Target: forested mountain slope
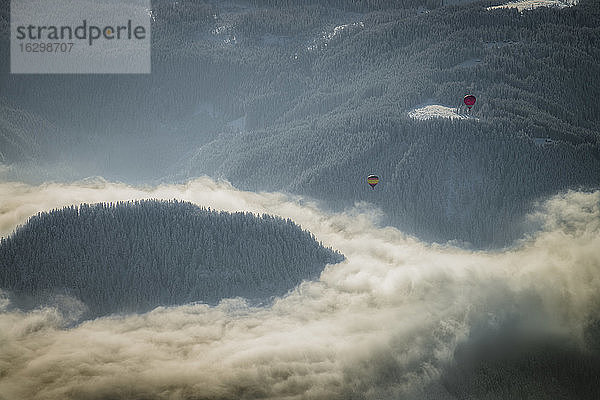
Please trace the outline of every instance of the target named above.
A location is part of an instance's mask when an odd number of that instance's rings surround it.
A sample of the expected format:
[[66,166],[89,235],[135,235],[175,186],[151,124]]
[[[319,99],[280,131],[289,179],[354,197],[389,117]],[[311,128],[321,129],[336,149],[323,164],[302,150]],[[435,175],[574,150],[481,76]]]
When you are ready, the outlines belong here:
[[33,116],[19,110],[13,108],[0,98],[0,164],[27,160],[32,158],[39,153],[39,146],[37,132],[46,131],[47,127]]
[[224,298],[240,296],[263,301],[273,296],[284,294],[304,280],[317,278],[326,263],[338,263],[343,257],[338,253],[320,246],[309,232],[302,230],[291,221],[265,215],[257,216],[247,213],[229,213],[212,211],[185,202],[142,201],[134,202],[74,206],[34,216],[11,236],[0,243],[0,288],[8,290],[18,297],[43,299],[56,294],[67,294],[83,301],[89,309],[87,316],[96,316],[116,312],[146,311],[160,305],[172,305],[195,301],[215,303]]
[[[75,165],[75,173],[136,182],[183,180],[204,174],[229,180],[236,186],[252,190],[280,190],[309,195],[339,209],[366,200],[385,211],[385,221],[428,240],[460,240],[479,246],[504,246],[519,236],[525,228],[514,224],[536,199],[570,188],[592,188],[600,186],[600,82],[600,7],[596,0],[582,0],[576,6],[559,9],[542,7],[520,13],[515,9],[487,9],[500,1],[453,4],[446,1],[406,0],[300,1],[278,0],[174,2],[161,0],[152,3],[152,75],[9,76],[7,60],[2,63],[1,95],[9,97],[16,107],[44,117],[57,128],[56,139],[38,158]],[[428,103],[459,108],[463,96],[469,92],[478,97],[470,119],[454,121],[437,120],[414,121],[409,111]],[[372,172],[382,177],[376,191],[370,191],[364,180]],[[533,138],[551,138],[551,145],[538,146]]]
[[[346,207],[358,201],[369,201],[385,210],[386,221],[429,240],[459,239],[480,246],[509,244],[527,228],[515,223],[538,198],[569,188],[599,187],[600,181],[600,108],[600,84],[592,77],[600,74],[600,16],[597,3],[583,2],[579,6],[565,9],[541,8],[519,14],[515,9],[489,10],[483,7],[445,7],[421,14],[390,10],[363,15],[359,24],[349,25],[328,39],[287,59],[304,64],[310,91],[288,108],[286,99],[295,95],[294,89],[264,96],[259,111],[286,108],[269,115],[247,113],[248,132],[237,136],[227,136],[201,148],[189,164],[190,176],[208,170],[250,189],[288,190],[307,194]],[[475,93],[479,99],[469,121],[412,121],[406,112],[424,102],[458,107],[465,93]],[[372,193],[364,181],[369,172],[381,176],[379,192]],[[552,138],[551,144],[540,146],[533,138]],[[276,68],[284,71],[286,62]],[[267,70],[263,64],[256,70]]]

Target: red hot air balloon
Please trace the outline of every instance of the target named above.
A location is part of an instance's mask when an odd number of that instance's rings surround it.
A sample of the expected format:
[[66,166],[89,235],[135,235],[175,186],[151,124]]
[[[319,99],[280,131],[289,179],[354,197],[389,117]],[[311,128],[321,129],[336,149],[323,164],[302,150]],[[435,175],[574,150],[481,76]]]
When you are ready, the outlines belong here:
[[464,103],[467,107],[470,110],[473,105],[475,104],[476,100],[475,96],[469,94],[464,97]]

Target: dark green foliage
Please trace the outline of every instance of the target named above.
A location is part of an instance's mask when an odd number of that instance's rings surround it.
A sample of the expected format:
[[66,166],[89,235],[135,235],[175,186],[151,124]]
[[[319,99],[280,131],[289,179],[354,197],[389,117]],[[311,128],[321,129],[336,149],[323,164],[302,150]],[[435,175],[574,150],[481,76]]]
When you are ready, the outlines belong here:
[[522,332],[513,332],[509,331],[502,334],[487,332],[487,337],[472,340],[458,346],[453,363],[446,368],[441,377],[441,384],[455,399],[467,399],[471,398],[495,400],[506,399],[547,399],[596,399],[600,397],[600,387],[598,379],[600,372],[600,353],[583,350],[566,338],[548,335],[544,337],[530,338]]
[[91,316],[123,311],[145,311],[157,306],[179,304],[195,301],[215,303],[224,298],[241,296],[256,300],[265,300],[272,296],[284,294],[303,280],[317,278],[325,264],[339,262],[343,257],[338,253],[320,246],[309,232],[302,230],[291,221],[266,215],[258,216],[247,213],[216,212],[184,202],[141,201],[133,202],[74,206],[34,216],[10,237],[2,240],[0,247],[0,288],[7,289],[18,295],[35,295],[65,292],[81,300],[89,307]]
[[9,163],[31,159],[39,153],[39,142],[35,132],[47,129],[51,131],[51,128],[46,125],[39,119],[29,113],[13,108],[0,97],[0,115],[4,116],[0,121],[0,163]]
[[[536,145],[527,135],[480,122],[455,122],[440,120],[421,122],[397,118],[384,122],[367,115],[361,115],[344,122],[347,129],[317,126],[310,134],[300,129],[292,129],[283,137],[268,131],[248,133],[223,144],[217,143],[206,147],[194,158],[200,169],[220,162],[222,166],[217,170],[237,184],[276,190],[281,187],[335,203],[337,208],[349,207],[360,201],[367,201],[383,209],[387,215],[385,221],[429,240],[443,241],[454,238],[470,242],[476,246],[505,245],[521,235],[526,227],[518,224],[524,213],[531,210],[533,200],[568,188],[577,189],[598,185],[600,165],[588,146],[557,143],[545,146]],[[368,173],[378,173],[382,180],[374,192],[366,183]],[[240,150],[234,153],[229,152],[232,147]]]
[[[53,145],[83,174],[135,181],[186,179],[203,174],[227,178],[236,185],[253,190],[285,190],[316,197],[330,205],[347,206],[364,199],[382,208],[389,223],[431,240],[463,240],[479,246],[503,246],[518,237],[524,228],[514,225],[537,199],[570,188],[597,188],[600,184],[600,65],[600,9],[596,0],[582,0],[577,6],[561,9],[543,7],[521,13],[514,9],[486,10],[500,1],[442,6],[445,1],[322,1],[256,0],[232,2],[154,1],[152,72],[150,76],[34,76],[3,75],[0,88],[16,107],[40,115],[61,129]],[[479,122],[413,121],[407,117],[408,110],[428,102],[457,107],[467,92],[479,98],[472,112]],[[382,178],[377,197],[370,193],[363,179],[371,172]],[[534,137],[551,137],[556,143],[547,147],[534,146]],[[228,123],[242,118],[244,122],[241,131]],[[22,156],[18,153],[4,156],[9,161]]]

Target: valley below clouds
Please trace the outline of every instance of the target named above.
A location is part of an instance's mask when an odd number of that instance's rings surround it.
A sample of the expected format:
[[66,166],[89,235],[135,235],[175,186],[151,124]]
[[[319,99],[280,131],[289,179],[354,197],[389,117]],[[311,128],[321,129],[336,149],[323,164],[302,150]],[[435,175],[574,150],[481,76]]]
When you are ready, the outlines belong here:
[[34,214],[73,204],[143,199],[178,199],[219,210],[266,213],[288,218],[313,233],[318,241],[344,254],[347,260],[326,267],[317,281],[306,281],[268,306],[253,307],[240,298],[222,300],[216,307],[199,303],[157,308],[145,314],[114,315],[74,324],[73,319],[83,306],[77,299],[62,298],[54,304],[25,312],[11,305],[10,293],[3,292],[0,307],[0,399],[322,399],[463,398],[468,393],[477,398],[593,398],[600,393],[595,381],[600,361],[600,192],[564,192],[542,201],[523,223],[531,225],[530,234],[508,247],[496,250],[467,250],[448,244],[425,243],[394,228],[377,224],[381,213],[365,202],[340,213],[324,212],[316,202],[278,193],[255,193],[238,190],[226,182],[200,178],[182,184],[139,187],[99,179],[67,184],[51,183],[35,186],[12,182],[0,183],[0,235],[5,237]]

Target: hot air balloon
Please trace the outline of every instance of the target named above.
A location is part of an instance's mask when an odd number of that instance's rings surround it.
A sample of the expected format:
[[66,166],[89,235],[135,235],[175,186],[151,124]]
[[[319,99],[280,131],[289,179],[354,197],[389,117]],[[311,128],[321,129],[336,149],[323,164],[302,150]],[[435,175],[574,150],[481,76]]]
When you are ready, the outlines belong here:
[[475,104],[476,100],[475,96],[469,94],[464,97],[464,103],[467,107],[470,110],[473,105]]
[[370,185],[373,190],[376,185],[377,185],[379,181],[379,177],[375,175],[370,175],[367,177],[367,181],[369,185]]

